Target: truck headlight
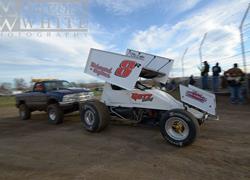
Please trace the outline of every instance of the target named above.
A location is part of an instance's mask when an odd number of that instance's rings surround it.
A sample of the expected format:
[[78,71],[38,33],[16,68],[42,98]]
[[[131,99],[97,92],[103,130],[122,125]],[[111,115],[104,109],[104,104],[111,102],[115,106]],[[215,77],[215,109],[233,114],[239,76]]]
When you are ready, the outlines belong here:
[[75,100],[75,94],[71,94],[69,95],[65,95],[63,98],[63,102],[74,102]]
[[94,93],[92,92],[87,92],[83,93],[80,93],[78,97],[78,100],[81,101],[85,101],[91,99],[94,95]]
[[92,92],[83,92],[85,93],[81,93],[73,94],[65,95],[63,98],[63,102],[69,103],[74,102],[84,101],[90,99],[94,96],[94,93]]

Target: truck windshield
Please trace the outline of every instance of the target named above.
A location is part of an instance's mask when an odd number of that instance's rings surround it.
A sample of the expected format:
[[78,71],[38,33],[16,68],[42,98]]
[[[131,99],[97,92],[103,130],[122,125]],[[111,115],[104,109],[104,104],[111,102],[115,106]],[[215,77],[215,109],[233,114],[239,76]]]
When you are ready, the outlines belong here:
[[50,82],[45,82],[44,84],[47,91],[49,91],[61,89],[65,89],[72,88],[73,86],[73,85],[66,81],[52,81]]

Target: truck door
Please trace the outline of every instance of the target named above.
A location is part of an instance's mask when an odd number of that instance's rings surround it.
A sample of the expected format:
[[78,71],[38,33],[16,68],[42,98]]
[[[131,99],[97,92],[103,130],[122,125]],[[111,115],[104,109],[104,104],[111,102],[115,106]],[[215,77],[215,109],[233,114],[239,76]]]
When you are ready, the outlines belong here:
[[32,98],[31,97],[32,106],[34,106],[38,109],[39,109],[43,110],[42,109],[46,108],[47,101],[47,97],[44,85],[42,84],[44,83],[36,83],[34,87]]

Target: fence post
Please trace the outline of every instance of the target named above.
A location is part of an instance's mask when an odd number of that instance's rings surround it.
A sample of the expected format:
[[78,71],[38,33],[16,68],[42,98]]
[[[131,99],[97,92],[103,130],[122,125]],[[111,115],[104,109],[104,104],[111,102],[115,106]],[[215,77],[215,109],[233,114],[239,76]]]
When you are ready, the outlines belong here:
[[207,36],[207,33],[205,33],[200,44],[199,50],[200,60],[200,65],[202,66],[203,59],[202,58],[202,47],[204,43]]
[[247,8],[241,21],[241,23],[239,27],[240,33],[241,42],[242,58],[244,69],[246,75],[245,79],[246,78],[247,97],[250,98],[249,91],[249,84],[247,70],[246,58],[245,53],[244,38],[243,29],[244,23],[249,11],[250,7],[250,3],[249,3]]
[[188,50],[188,48],[186,48],[183,54],[181,59],[182,71],[182,77],[186,76],[185,75],[184,70],[184,58]]

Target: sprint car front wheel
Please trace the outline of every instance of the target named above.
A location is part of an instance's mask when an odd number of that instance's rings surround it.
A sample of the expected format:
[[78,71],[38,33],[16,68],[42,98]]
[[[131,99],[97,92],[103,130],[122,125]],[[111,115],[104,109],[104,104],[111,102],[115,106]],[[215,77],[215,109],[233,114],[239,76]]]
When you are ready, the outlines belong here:
[[109,111],[106,105],[103,103],[99,101],[95,100],[91,100],[84,103],[81,107],[80,112],[81,120],[83,123],[85,129],[90,132],[99,132],[107,127],[109,123],[110,117]]
[[199,127],[198,122],[194,116],[190,113],[184,110],[178,109],[174,110],[173,110],[165,112],[162,116],[160,122],[160,128],[162,136],[171,144],[180,147],[188,145],[194,142],[199,133]]

